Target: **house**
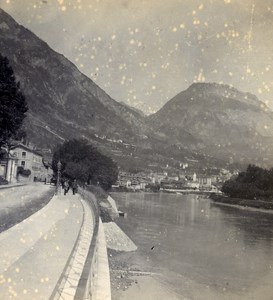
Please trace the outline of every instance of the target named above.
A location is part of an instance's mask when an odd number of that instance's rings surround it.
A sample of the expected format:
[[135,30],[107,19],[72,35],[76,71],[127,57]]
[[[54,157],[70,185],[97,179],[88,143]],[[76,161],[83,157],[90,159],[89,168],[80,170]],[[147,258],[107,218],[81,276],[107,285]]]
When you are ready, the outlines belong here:
[[212,186],[212,178],[208,176],[204,175],[198,175],[196,179],[196,180],[199,184],[200,188],[207,189],[211,188]]
[[156,184],[154,183],[159,183],[166,178],[166,173],[162,174],[164,173],[154,173],[149,176],[149,177],[151,181],[151,183]]
[[160,184],[162,189],[184,189],[188,186],[187,185],[186,181],[182,179],[180,180],[176,180],[168,178],[169,179],[162,180]]
[[[10,183],[21,181],[38,181],[48,179],[51,170],[43,163],[43,156],[32,147],[22,144],[18,144],[11,147],[9,151],[5,150],[5,154],[0,162],[0,175],[4,178]],[[21,172],[18,174],[19,166]]]
[[17,159],[17,167],[21,167],[25,170],[30,170],[31,172],[30,177],[29,175],[28,181],[33,181],[44,180],[47,175],[48,171],[45,166],[43,162],[43,158],[42,154],[41,154],[31,147],[27,146],[23,144],[19,144],[12,147],[11,150],[13,154]]
[[50,164],[47,160],[46,162],[43,158],[43,164],[45,168],[45,172],[43,176],[42,175],[41,180],[46,182],[50,182],[50,181],[53,177],[53,172],[52,168],[51,163]]
[[200,186],[198,182],[197,181],[193,182],[195,181],[186,181],[185,186],[188,190],[189,189],[199,190]]
[[179,164],[180,168],[185,169],[189,167],[188,163],[181,163]]
[[126,183],[126,186],[127,188],[132,186],[130,185],[132,184],[130,180],[129,179]]

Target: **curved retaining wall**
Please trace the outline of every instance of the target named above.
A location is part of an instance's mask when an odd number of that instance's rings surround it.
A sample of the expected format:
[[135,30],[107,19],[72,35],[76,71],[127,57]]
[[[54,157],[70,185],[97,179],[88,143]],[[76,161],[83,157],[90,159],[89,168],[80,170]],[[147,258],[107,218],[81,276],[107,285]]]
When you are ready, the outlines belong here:
[[78,236],[62,274],[58,281],[54,290],[49,300],[71,299],[82,300],[92,299],[90,300],[111,300],[111,294],[110,275],[107,252],[106,241],[104,233],[104,228],[99,216],[99,209],[97,200],[91,192],[80,188],[79,192],[84,213],[80,231]]
[[[89,299],[93,300],[97,298],[97,295],[100,295],[102,291],[98,291],[98,289],[103,289],[103,300],[111,300],[110,279],[109,270],[106,246],[103,227],[102,223],[99,217],[99,207],[96,199],[94,195],[90,192],[84,189],[79,189],[79,192],[83,199],[87,202],[90,207],[93,214],[94,225],[93,234],[87,257],[84,266],[79,282],[74,299],[78,300]],[[104,283],[102,287],[102,282],[101,277]],[[104,267],[100,267],[103,263]],[[106,272],[102,271],[106,268]]]

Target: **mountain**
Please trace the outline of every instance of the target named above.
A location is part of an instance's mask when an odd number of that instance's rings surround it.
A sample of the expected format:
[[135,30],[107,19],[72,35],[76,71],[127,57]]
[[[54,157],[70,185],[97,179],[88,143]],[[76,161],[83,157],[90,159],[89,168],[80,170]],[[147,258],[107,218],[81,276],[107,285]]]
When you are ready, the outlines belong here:
[[22,90],[26,97],[29,109],[24,125],[29,140],[44,152],[49,158],[56,145],[61,143],[65,140],[82,137],[87,139],[104,153],[111,156],[121,168],[133,171],[147,169],[151,164],[158,170],[160,166],[168,164],[170,153],[174,153],[176,158],[172,165],[178,165],[180,160],[186,156],[194,159],[197,154],[182,150],[167,144],[159,137],[154,134],[147,125],[145,115],[136,109],[114,100],[90,79],[79,71],[76,66],[62,55],[54,51],[43,41],[30,31],[17,23],[12,17],[0,9],[0,50],[2,55],[8,58],[16,76],[16,80],[20,82]]
[[17,23],[13,18],[0,9],[0,53],[8,58],[27,100],[29,109],[24,126],[30,141],[45,151],[51,152],[56,145],[68,139],[84,137],[105,153],[111,155],[121,167],[130,170],[153,170],[160,171],[164,170],[178,172],[181,162],[188,162],[196,167],[205,168],[212,165],[226,166],[228,162],[261,162],[266,163],[273,159],[273,112],[253,95],[244,93],[225,85],[202,83],[194,84],[168,102],[163,108],[153,115],[148,116],[124,103],[115,101],[90,79],[79,71],[76,66],[62,55],[52,50],[49,46],[30,31]]
[[33,143],[43,148],[50,148],[66,139],[85,137],[99,143],[107,139],[137,142],[147,129],[144,120],[144,116],[134,109],[114,100],[108,95],[90,79],[84,75],[68,60],[62,55],[55,52],[44,42],[31,32],[19,24],[0,8],[0,53],[8,58],[28,102],[29,110],[25,125],[28,136]]
[[191,85],[188,89],[180,93],[168,102],[156,113],[148,117],[148,121],[151,127],[157,132],[174,143],[184,145],[189,149],[200,151],[207,155],[222,159],[233,161],[265,163],[269,163],[273,156],[273,112],[262,102],[255,96],[251,94],[242,92],[230,86],[213,83],[197,83]]

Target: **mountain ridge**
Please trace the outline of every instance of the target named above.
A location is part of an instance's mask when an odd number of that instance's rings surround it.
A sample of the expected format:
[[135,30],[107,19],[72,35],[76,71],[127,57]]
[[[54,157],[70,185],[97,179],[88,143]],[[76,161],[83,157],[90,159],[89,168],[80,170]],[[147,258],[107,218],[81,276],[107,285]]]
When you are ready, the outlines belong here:
[[76,66],[62,55],[51,49],[47,44],[26,28],[20,25],[0,8],[0,43],[1,53],[8,58],[26,96],[29,107],[28,116],[24,125],[31,140],[39,147],[45,149],[52,149],[64,140],[75,138],[85,138],[116,159],[119,163],[124,165],[134,163],[134,168],[147,168],[147,165],[157,165],[159,169],[166,165],[172,165],[176,168],[179,162],[191,159],[199,161],[201,165],[206,166],[212,162],[221,161],[221,165],[231,161],[263,163],[273,158],[273,112],[254,95],[242,92],[232,87],[215,83],[195,83],[171,99],[158,111],[154,115],[145,116],[138,110],[113,99],[89,78],[78,70]]
[[[147,125],[145,117],[136,110],[117,102],[108,95],[90,79],[79,71],[74,64],[69,61],[62,55],[56,52],[29,30],[20,25],[12,18],[2,10],[0,10],[0,44],[1,54],[7,57],[13,70],[17,81],[19,80],[27,101],[29,109],[24,125],[29,140],[44,152],[48,158],[56,146],[65,140],[82,138],[86,139],[99,149],[103,153],[112,157],[121,168],[133,171],[147,168],[147,161],[152,162],[156,161],[157,169],[161,169],[161,164],[166,165],[168,160],[167,153],[171,147],[156,137]],[[187,154],[188,157],[196,157],[192,153],[186,152],[179,153],[179,159]]]
[[204,151],[204,153],[216,155],[216,157],[222,158],[228,154],[230,158],[240,159],[238,153],[242,153],[242,156],[248,157],[247,149],[250,153],[249,159],[253,159],[257,161],[263,161],[263,154],[266,154],[265,161],[271,157],[273,134],[273,112],[262,102],[254,95],[242,92],[233,87],[228,86],[215,83],[195,83],[185,90],[175,96],[161,108],[158,112],[153,115],[149,116],[148,123],[153,127],[155,131],[165,132],[167,136],[171,131],[173,135],[173,141],[179,142],[180,138],[178,137],[179,131],[185,132],[196,139],[189,147]]
[[[14,70],[17,80],[19,80],[28,100],[31,113],[40,117],[44,121],[48,120],[49,115],[54,118],[54,122],[58,120],[69,124],[74,109],[75,111],[75,118],[82,129],[88,135],[87,129],[94,132],[103,134],[108,133],[118,135],[118,131],[122,132],[121,136],[128,138],[136,131],[138,132],[142,124],[142,116],[128,106],[123,105],[114,100],[100,88],[89,78],[80,72],[74,64],[69,61],[62,55],[51,49],[45,42],[41,40],[30,31],[24,27],[16,23],[14,19],[0,9],[1,23],[0,22],[1,51],[3,55],[8,57],[10,63]],[[105,122],[110,125],[105,132]],[[33,138],[39,143],[34,134]],[[54,109],[50,108],[54,103]],[[113,129],[118,126],[118,130]],[[31,84],[36,81],[35,85]]]

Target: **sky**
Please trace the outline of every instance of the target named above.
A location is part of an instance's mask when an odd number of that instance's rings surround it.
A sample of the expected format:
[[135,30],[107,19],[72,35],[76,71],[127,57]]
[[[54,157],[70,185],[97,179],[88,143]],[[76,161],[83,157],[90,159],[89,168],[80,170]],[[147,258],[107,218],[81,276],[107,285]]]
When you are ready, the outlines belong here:
[[145,0],[0,0],[0,7],[12,16],[16,21],[32,31],[58,52],[63,54],[113,98],[140,109],[149,115],[159,109],[169,100],[195,82],[216,82],[230,85],[244,92],[251,92],[273,109],[273,0]]

